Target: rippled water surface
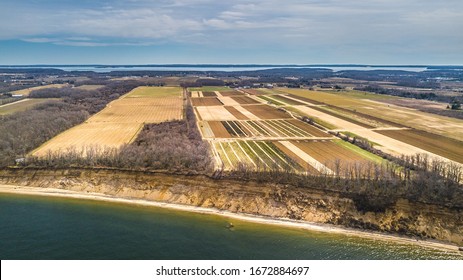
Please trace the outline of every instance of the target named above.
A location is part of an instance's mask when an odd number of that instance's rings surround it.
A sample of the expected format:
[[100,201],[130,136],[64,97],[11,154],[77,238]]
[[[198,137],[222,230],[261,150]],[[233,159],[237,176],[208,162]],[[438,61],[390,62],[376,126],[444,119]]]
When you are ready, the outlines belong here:
[[[153,207],[149,207],[63,198],[51,198],[0,194],[0,259],[463,259],[463,255],[457,252],[449,252],[413,245],[348,236],[340,234],[332,234],[245,222],[218,216],[177,211]],[[230,221],[236,226],[231,230],[226,227]]]

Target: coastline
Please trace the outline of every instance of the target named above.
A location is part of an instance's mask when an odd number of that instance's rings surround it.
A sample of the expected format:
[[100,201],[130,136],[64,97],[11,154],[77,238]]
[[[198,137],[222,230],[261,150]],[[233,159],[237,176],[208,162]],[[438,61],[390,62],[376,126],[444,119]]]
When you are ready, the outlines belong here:
[[218,209],[171,203],[115,196],[92,192],[83,193],[83,192],[51,188],[32,187],[9,185],[0,184],[0,193],[39,196],[58,197],[99,201],[128,204],[151,207],[157,207],[179,211],[182,211],[226,217],[247,222],[265,224],[277,226],[301,229],[312,231],[339,234],[364,238],[408,244],[447,251],[459,251],[459,247],[455,245],[435,241],[423,240],[419,240],[407,237],[383,233],[376,233],[363,230],[346,228],[338,226],[280,218],[271,218],[271,217],[232,212]]

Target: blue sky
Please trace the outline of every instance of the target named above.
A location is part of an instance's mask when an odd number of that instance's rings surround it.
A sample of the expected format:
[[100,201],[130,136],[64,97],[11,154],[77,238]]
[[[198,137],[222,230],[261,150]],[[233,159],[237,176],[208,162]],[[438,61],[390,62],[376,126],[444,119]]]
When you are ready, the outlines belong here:
[[304,64],[331,63],[397,64],[463,64],[463,1],[457,0],[266,0],[242,1],[190,0],[109,0],[103,1],[77,0],[0,0],[0,64],[134,64],[189,63],[262,63],[283,64],[287,63]]

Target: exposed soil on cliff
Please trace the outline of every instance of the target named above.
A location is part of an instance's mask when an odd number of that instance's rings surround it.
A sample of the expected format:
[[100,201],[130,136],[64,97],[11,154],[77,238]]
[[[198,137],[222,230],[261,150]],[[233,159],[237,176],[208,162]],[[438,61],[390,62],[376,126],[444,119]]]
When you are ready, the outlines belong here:
[[85,193],[100,193],[125,198],[132,198],[219,209],[237,213],[244,213],[276,218],[283,218],[343,226],[438,240],[463,246],[463,217],[461,209],[452,209],[438,205],[419,203],[411,203],[406,200],[400,200],[380,211],[373,209],[359,209],[358,204],[350,195],[338,192],[284,185],[209,178],[201,175],[178,175],[159,173],[149,173],[102,169],[72,169],[54,170],[32,169],[0,169],[0,183],[12,185],[62,189],[77,191]]

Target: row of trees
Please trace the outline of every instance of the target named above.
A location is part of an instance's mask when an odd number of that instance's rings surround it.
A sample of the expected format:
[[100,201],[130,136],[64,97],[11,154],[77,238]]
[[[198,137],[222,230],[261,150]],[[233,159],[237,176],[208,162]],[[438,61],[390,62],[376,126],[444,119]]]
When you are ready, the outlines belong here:
[[341,193],[353,199],[358,210],[365,211],[384,211],[388,207],[395,204],[398,199],[408,199],[409,201],[441,205],[457,209],[463,209],[463,169],[459,165],[447,163],[431,159],[424,155],[416,155],[399,158],[400,164],[389,162],[380,165],[372,163],[360,162],[339,162],[331,164],[340,168],[333,167],[334,174],[323,172],[319,174],[308,173],[296,175],[292,169],[283,170],[275,166],[266,167],[262,165],[257,169],[241,164],[234,170],[230,172],[217,172],[215,176],[220,177],[288,185],[303,188],[309,188]]
[[213,167],[213,162],[207,142],[203,141],[196,125],[195,121],[195,117],[192,106],[188,104],[185,111],[186,119],[178,121],[173,121],[156,124],[146,124],[133,143],[125,145],[120,148],[108,148],[95,146],[91,146],[78,150],[73,148],[63,151],[51,152],[44,157],[28,157],[26,164],[30,166],[34,166],[56,168],[63,168],[71,166],[86,167],[102,167],[119,168],[135,170],[165,170],[177,172],[200,172],[207,173],[211,171]]
[[53,100],[36,106],[30,110],[0,117],[0,167],[14,165],[16,159],[23,158],[28,153],[56,135],[84,121],[91,115],[99,111],[104,108],[106,104],[141,84],[137,82],[113,82],[103,88],[91,91],[68,88],[55,89],[55,88],[37,90],[32,92],[30,98],[38,98],[59,97],[59,100]]

